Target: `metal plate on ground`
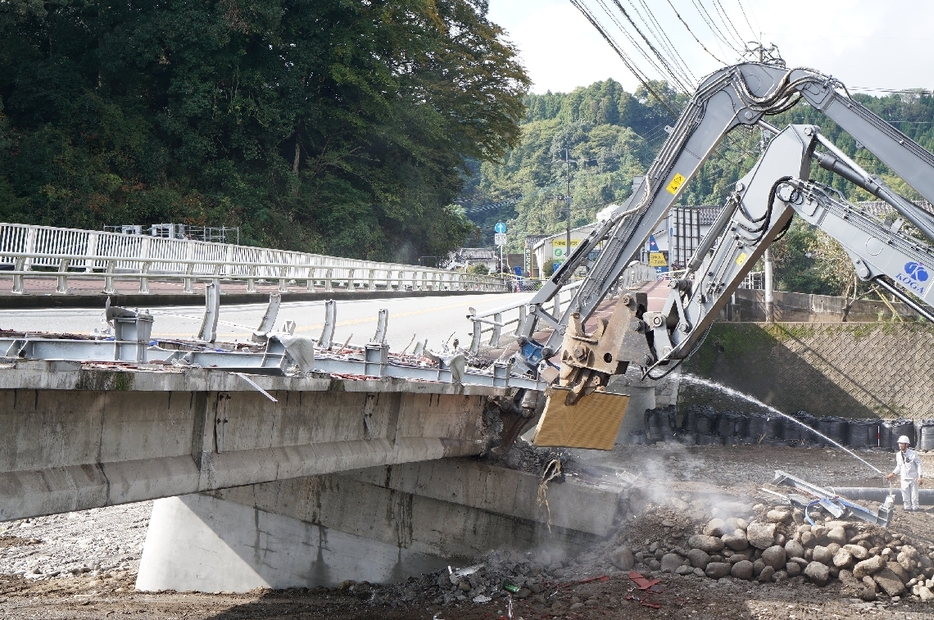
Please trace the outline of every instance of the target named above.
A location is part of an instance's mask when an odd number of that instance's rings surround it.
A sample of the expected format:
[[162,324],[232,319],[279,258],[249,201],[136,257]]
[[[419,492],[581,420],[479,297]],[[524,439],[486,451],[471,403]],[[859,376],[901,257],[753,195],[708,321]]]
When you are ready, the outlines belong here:
[[552,387],[548,396],[545,408],[537,427],[533,439],[533,445],[545,447],[564,447],[608,450],[612,450],[629,401],[629,396],[625,395],[600,392],[595,392],[581,399],[573,406],[566,405],[565,400],[569,390],[557,387]]

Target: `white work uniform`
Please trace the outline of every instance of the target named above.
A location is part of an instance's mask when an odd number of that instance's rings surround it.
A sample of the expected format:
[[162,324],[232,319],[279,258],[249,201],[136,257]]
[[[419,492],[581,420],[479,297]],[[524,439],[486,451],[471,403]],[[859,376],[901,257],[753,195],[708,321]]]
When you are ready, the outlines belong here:
[[922,474],[920,458],[915,450],[909,448],[903,453],[899,450],[896,454],[896,466],[892,473],[900,477],[903,502],[905,510],[917,510],[919,506],[919,496],[918,479]]

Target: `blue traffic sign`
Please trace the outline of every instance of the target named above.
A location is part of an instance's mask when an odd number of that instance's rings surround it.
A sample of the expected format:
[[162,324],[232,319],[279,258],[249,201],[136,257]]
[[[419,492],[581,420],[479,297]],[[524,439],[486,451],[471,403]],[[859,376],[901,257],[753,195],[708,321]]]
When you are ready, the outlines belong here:
[[494,232],[497,233],[506,233],[507,231],[505,223],[501,222],[499,222],[495,224],[494,228]]

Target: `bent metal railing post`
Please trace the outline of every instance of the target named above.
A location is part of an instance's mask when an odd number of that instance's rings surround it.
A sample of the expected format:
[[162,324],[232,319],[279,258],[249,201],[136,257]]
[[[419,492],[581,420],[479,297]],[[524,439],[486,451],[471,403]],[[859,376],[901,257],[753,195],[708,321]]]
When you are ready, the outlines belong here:
[[385,263],[296,252],[191,240],[16,224],[0,223],[0,263],[11,269],[1,275],[12,276],[12,293],[28,294],[26,277],[56,277],[56,293],[67,296],[69,278],[102,280],[102,293],[116,293],[115,280],[137,280],[141,294],[150,293],[150,282],[155,279],[181,282],[186,293],[195,294],[194,281],[199,280],[220,285],[222,281],[245,283],[248,291],[255,292],[257,283],[265,281],[277,283],[279,292],[286,292],[290,282],[305,281],[305,290],[316,291],[316,282],[320,282],[324,292],[339,290],[376,290],[381,287],[391,290],[462,290],[489,292],[507,292],[508,286],[502,279],[411,265]]
[[[482,345],[482,338],[485,333],[490,333],[488,346],[495,349],[501,347],[502,328],[511,325],[515,325],[514,335],[518,335],[520,328],[526,319],[528,308],[528,299],[478,313],[471,308],[468,317],[473,323],[473,332],[469,349],[471,354],[478,354]],[[655,280],[657,276],[654,268],[639,262],[633,261],[624,271],[619,278],[618,287],[626,289],[636,287],[642,283]],[[584,281],[580,280],[567,285],[557,293],[552,300],[553,306],[553,316],[561,316],[561,301],[564,296],[572,297],[574,290]],[[516,314],[512,319],[504,320],[503,315],[512,313]]]

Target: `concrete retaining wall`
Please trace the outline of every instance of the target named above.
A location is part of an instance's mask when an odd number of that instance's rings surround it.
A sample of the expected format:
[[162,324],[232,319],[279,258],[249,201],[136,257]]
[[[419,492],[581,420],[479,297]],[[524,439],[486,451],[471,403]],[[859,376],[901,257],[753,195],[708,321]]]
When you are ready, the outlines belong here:
[[[927,323],[808,323],[804,324],[782,323],[716,323],[698,352],[683,364],[684,372],[715,381],[750,395],[787,413],[803,410],[818,416],[839,416],[847,418],[897,418],[924,419],[934,418],[934,329]],[[711,404],[720,409],[753,410],[753,405],[735,402],[724,395],[723,403],[710,402],[711,393],[705,390],[702,404]],[[680,410],[695,401],[691,386],[682,381],[677,404]]]

